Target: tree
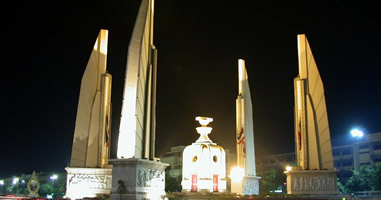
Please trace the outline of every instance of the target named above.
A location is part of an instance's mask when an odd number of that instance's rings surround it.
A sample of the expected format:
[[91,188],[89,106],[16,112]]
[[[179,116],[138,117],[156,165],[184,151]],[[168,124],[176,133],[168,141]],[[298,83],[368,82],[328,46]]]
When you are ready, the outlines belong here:
[[41,197],[46,197],[49,193],[49,195],[53,192],[53,188],[51,184],[42,184],[40,187],[40,188],[39,192]]
[[371,191],[375,189],[377,178],[376,169],[368,166],[361,166],[360,170],[352,170],[353,173],[351,177],[349,178],[345,184],[346,191],[350,193],[356,192],[359,191]]
[[347,192],[347,190],[344,184],[339,181],[339,178],[337,178],[337,186],[339,190],[339,193],[342,194],[346,194]]
[[166,178],[165,183],[165,191],[168,192],[181,192],[182,188],[181,183],[181,176],[175,177],[169,176],[171,175],[166,175],[165,180]]
[[279,188],[279,187],[283,187],[285,182],[286,182],[286,176],[281,169],[271,169],[258,174],[262,177],[260,180],[260,187],[259,187],[261,195],[262,194],[266,194],[271,192]]

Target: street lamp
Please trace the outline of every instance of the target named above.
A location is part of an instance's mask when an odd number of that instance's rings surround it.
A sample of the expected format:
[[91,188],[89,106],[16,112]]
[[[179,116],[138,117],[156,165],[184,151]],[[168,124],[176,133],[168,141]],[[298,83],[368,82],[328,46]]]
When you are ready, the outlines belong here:
[[53,176],[50,176],[51,181],[52,180],[55,180],[59,177],[55,174],[51,175]]
[[12,181],[12,185],[16,185],[16,197],[18,193],[18,186],[19,178],[18,177],[14,177]]
[[354,129],[352,129],[351,132],[352,136],[356,138],[357,139],[363,137],[364,133],[360,130],[356,128]]
[[4,195],[4,180],[0,180],[0,185],[2,189],[1,192],[2,192],[1,195]]
[[242,181],[242,180],[245,175],[245,173],[244,169],[237,166],[238,167],[233,167],[231,171],[230,177],[233,182],[237,182],[238,183]]
[[356,143],[354,145],[353,152],[354,166],[354,170],[359,170],[360,166],[359,157],[359,148],[358,141],[360,137],[361,139],[364,135],[363,131],[357,128],[353,128],[355,129],[352,129],[350,133],[351,133],[352,137],[356,138]]
[[51,177],[50,175],[50,180],[52,180],[52,196],[54,193],[54,181],[59,177],[55,174],[54,173]]
[[15,177],[14,179],[13,177],[12,184],[15,185],[19,182],[19,178],[18,177]]

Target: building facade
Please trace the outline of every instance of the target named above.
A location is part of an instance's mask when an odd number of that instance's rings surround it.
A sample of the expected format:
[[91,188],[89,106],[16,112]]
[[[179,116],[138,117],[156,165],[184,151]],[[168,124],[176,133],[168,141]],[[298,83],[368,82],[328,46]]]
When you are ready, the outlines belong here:
[[[364,165],[374,167],[378,164],[381,164],[381,132],[365,135],[364,138],[360,139],[352,144],[332,147],[332,149],[334,164],[335,169],[339,171],[337,176],[341,182],[346,182],[347,179],[352,176],[352,170],[355,170]],[[257,170],[260,172],[266,171],[267,169],[274,168],[279,168],[284,169],[288,165],[292,166],[296,164],[295,152],[268,156],[262,157],[258,157],[256,162]]]
[[169,164],[169,166],[166,171],[167,171],[167,174],[165,175],[168,175],[172,177],[181,177],[182,175],[182,168],[183,152],[186,146],[173,146],[175,147],[171,147],[169,152],[166,152],[164,156],[161,158],[159,159],[163,162]]
[[345,145],[341,146],[333,147],[333,151],[334,163],[336,169],[339,170],[338,177],[340,181],[345,182],[352,174],[352,170],[356,170],[365,165],[369,166],[374,167],[378,164],[381,164],[381,132],[378,133],[365,135],[363,139],[361,139],[351,145]]

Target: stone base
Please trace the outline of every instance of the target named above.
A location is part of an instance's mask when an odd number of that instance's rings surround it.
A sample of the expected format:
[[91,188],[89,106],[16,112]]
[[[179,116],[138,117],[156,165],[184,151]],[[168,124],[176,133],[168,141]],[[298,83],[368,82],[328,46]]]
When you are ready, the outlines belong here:
[[31,193],[27,195],[28,197],[33,198],[38,198],[39,196],[39,194],[37,193]]
[[112,181],[112,168],[69,168],[69,167],[64,169],[67,171],[67,185],[66,194],[67,198],[74,199],[82,199],[86,197],[97,197],[105,195],[109,195],[111,191]]
[[134,199],[138,200],[149,199],[154,200],[159,199],[165,195],[165,168],[169,166],[168,164],[155,161],[140,159],[131,158],[129,159],[113,159],[108,161],[113,165],[113,170],[112,191],[110,197],[111,200],[125,200]]
[[294,168],[289,171],[284,172],[287,176],[287,193],[290,194],[318,195],[327,195],[338,194],[337,183],[337,170],[303,170],[296,168]]
[[244,176],[241,182],[233,182],[232,180],[231,187],[231,193],[237,193],[243,195],[258,195],[259,193],[259,181],[261,178],[262,177],[254,176]]

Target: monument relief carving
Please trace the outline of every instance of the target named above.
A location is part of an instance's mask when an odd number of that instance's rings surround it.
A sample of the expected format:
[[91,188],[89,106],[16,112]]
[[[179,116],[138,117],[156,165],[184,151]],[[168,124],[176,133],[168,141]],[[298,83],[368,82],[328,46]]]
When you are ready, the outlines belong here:
[[160,187],[164,182],[164,172],[162,171],[151,169],[138,169],[137,178],[137,186],[142,187]]
[[106,187],[111,185],[111,176],[97,175],[82,175],[74,174],[73,176],[69,177],[69,185],[87,185],[89,189],[98,189],[96,190],[103,189],[112,189],[110,188]]
[[335,191],[336,189],[335,185],[332,183],[335,183],[333,177],[325,176],[327,177],[315,176],[298,176],[293,178],[292,183],[292,189],[296,191]]

